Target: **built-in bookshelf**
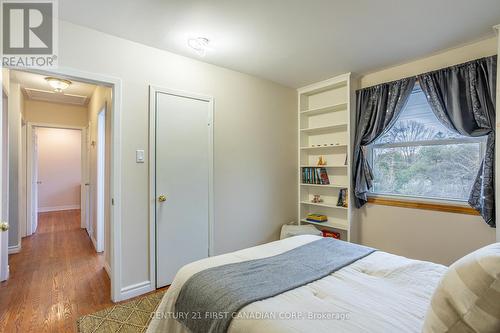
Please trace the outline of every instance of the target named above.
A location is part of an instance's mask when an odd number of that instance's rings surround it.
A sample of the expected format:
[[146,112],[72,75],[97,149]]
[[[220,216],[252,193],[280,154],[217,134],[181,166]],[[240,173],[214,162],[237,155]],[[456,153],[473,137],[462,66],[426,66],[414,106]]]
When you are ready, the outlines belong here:
[[[336,77],[298,89],[299,146],[298,177],[298,212],[300,224],[311,224],[320,229],[333,230],[339,232],[343,240],[352,241],[352,209],[351,186],[351,169],[350,171],[352,141],[351,124],[354,120],[352,106],[354,89],[350,72]],[[314,222],[306,220],[308,214],[321,214],[327,216],[328,222]],[[339,205],[339,196],[342,190],[348,193],[347,207]],[[314,195],[320,195],[321,202],[314,202]],[[318,165],[318,161],[321,156],[325,165]],[[326,173],[328,180],[324,181],[321,173]]]

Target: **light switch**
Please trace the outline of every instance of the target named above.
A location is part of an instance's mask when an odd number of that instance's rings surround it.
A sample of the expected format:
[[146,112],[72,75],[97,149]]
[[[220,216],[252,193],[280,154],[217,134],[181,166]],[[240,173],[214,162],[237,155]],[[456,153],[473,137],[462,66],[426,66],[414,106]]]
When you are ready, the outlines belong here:
[[136,163],[144,163],[145,154],[144,150],[136,150]]

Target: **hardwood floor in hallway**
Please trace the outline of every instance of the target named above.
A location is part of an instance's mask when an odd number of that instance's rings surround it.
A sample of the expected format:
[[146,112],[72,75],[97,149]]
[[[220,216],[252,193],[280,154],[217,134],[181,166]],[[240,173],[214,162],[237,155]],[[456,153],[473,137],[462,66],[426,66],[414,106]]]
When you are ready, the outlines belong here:
[[104,269],[104,256],[95,252],[93,245],[85,230],[80,228],[80,210],[40,213],[37,233],[22,240],[22,252],[9,256],[10,276],[9,280],[0,284],[0,332],[76,332],[76,319],[83,315],[98,311],[113,304],[110,300],[110,281]]

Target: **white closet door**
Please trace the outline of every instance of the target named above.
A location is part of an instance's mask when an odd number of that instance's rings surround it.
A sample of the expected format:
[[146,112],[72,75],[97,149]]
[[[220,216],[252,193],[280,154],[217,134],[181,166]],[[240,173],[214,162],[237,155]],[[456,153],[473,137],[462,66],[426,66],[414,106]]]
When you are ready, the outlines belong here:
[[[208,257],[209,237],[209,129],[210,103],[202,100],[158,92],[156,96],[156,192],[157,288],[170,284],[179,268],[188,263]],[[165,196],[165,200],[161,202],[161,196]]]

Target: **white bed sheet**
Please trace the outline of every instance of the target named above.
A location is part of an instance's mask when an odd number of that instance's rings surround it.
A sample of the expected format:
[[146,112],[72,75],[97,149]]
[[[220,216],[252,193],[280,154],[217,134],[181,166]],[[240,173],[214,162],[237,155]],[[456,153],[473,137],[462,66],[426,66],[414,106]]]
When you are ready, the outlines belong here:
[[[433,292],[447,267],[428,262],[414,260],[379,251],[372,254],[317,281],[264,300],[255,302],[244,307],[232,321],[228,332],[232,333],[335,332],[353,332],[387,333],[420,332],[423,324],[423,320]],[[150,323],[147,332],[190,333],[187,329],[176,320],[172,318],[175,302],[183,284],[195,273],[208,268],[226,264],[276,255],[321,238],[317,236],[305,235],[290,238],[198,261],[187,265],[179,271],[160,304],[156,315]],[[321,319],[311,319],[311,316],[321,316]]]

